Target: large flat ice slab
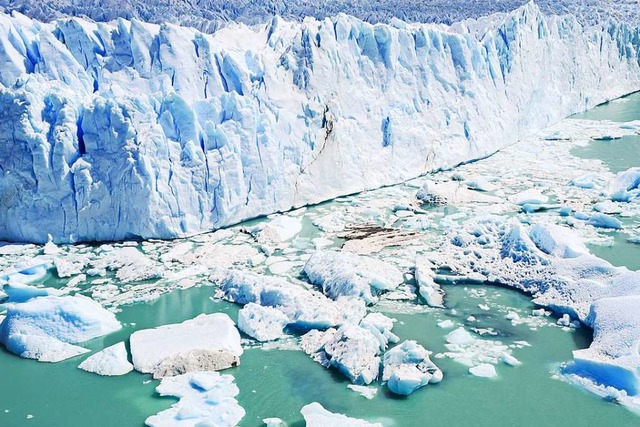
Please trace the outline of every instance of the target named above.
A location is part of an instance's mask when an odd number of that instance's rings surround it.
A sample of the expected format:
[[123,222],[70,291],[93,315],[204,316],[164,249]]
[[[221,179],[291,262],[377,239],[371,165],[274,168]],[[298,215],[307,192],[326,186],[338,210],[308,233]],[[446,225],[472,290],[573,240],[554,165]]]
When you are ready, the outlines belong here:
[[179,324],[164,325],[156,328],[137,331],[131,335],[130,341],[133,364],[136,370],[143,373],[153,373],[155,377],[171,376],[199,370],[219,370],[238,365],[243,352],[240,342],[240,336],[233,321],[224,313],[204,314]]

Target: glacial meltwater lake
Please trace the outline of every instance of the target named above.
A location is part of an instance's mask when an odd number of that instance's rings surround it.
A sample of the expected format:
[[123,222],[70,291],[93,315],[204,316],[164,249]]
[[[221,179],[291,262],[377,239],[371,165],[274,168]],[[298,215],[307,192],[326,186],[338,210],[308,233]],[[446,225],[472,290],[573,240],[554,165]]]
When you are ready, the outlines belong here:
[[[530,318],[530,323],[515,325],[504,316],[512,310],[525,319],[536,308],[529,296],[507,288],[458,284],[444,285],[446,309],[429,308],[420,304],[420,310],[409,311],[410,304],[381,304],[372,308],[398,320],[393,330],[402,340],[413,339],[434,353],[431,359],[444,371],[444,380],[440,384],[426,386],[407,397],[392,396],[384,385],[374,382],[379,391],[371,401],[347,388],[349,381],[334,370],[327,370],[298,349],[250,347],[246,349],[239,366],[224,372],[234,375],[240,391],[238,402],[247,411],[241,426],[262,426],[262,418],[279,417],[292,426],[304,426],[300,410],[303,405],[317,401],[330,411],[381,423],[386,426],[414,427],[433,426],[530,426],[553,425],[596,426],[639,426],[640,417],[622,406],[600,398],[569,383],[558,375],[560,364],[571,360],[573,351],[590,345],[591,331],[586,328],[572,329],[558,327],[554,316]],[[84,427],[93,426],[108,427],[143,426],[146,418],[171,406],[177,399],[160,397],[154,392],[158,383],[149,376],[133,372],[121,377],[102,377],[76,368],[84,356],[53,364],[22,359],[0,349],[0,427]],[[186,320],[203,313],[227,312],[235,321],[239,306],[212,298],[215,288],[204,286],[169,292],[150,302],[123,306],[117,316],[124,326],[121,331],[90,342],[86,347],[96,350],[127,339],[133,331]],[[447,351],[444,336],[451,331],[437,326],[444,320],[452,320],[455,325],[486,332],[483,339],[498,340],[507,345],[525,341],[531,346],[519,345],[512,354],[522,362],[521,366],[496,365],[498,377],[493,379],[473,377],[467,367],[449,358],[435,356]],[[640,164],[640,136],[630,136],[608,141],[595,140],[571,152],[578,157],[603,160],[613,173]],[[595,254],[614,264],[640,270],[640,245],[629,243],[626,234],[611,231],[613,246],[589,246]],[[635,94],[574,117],[582,119],[622,121],[640,120],[640,94]],[[317,228],[304,220],[302,233],[311,238],[317,234]],[[66,281],[50,276],[44,285],[58,287]],[[626,226],[638,228],[637,219],[622,219]],[[321,205],[325,210],[338,201]]]

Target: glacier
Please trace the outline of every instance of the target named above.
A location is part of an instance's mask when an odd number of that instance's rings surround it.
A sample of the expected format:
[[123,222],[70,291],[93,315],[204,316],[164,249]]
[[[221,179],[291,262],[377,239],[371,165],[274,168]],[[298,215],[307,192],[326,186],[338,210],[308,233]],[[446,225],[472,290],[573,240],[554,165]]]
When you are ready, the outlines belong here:
[[211,34],[171,24],[158,25],[123,19],[105,23],[67,17],[45,24],[15,12],[0,15],[0,198],[0,240],[46,243],[50,239],[58,243],[186,236],[233,224],[243,220],[407,180],[426,173],[484,157],[568,115],[640,89],[640,30],[615,21],[585,27],[573,16],[547,16],[532,2],[514,11],[452,24],[416,24],[399,21],[374,25],[343,14],[328,18],[290,22],[277,17],[260,25],[231,24]]

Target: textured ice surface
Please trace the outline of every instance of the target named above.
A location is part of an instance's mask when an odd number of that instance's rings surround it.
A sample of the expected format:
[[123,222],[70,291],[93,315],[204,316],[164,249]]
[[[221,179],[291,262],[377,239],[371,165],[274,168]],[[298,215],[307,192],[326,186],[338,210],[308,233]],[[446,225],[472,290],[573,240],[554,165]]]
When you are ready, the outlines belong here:
[[382,424],[378,423],[370,423],[363,420],[348,417],[344,415],[330,412],[324,408],[321,404],[315,402],[305,406],[300,410],[305,420],[307,427],[340,427],[344,426],[363,427],[382,427]]
[[304,272],[312,284],[319,286],[326,295],[333,299],[337,299],[342,296],[361,299],[368,305],[377,302],[377,293],[394,289],[404,281],[402,272],[392,265],[377,259],[345,252],[331,251],[317,251],[309,259],[304,267]]
[[118,330],[122,327],[114,315],[92,300],[83,296],[45,296],[34,298],[22,303],[6,304],[7,311],[5,320],[0,325],[0,342],[11,352],[25,358],[36,359],[40,361],[55,362],[89,351],[74,345]]
[[[221,297],[229,301],[241,304],[255,303],[267,307],[271,307],[283,313],[288,318],[287,325],[295,329],[305,331],[312,329],[324,329],[340,325],[346,322],[358,323],[365,314],[365,307],[361,301],[344,298],[339,298],[336,302],[318,292],[304,288],[301,283],[293,283],[285,279],[276,277],[235,270],[220,270],[215,271],[212,276],[214,284],[219,285]],[[270,319],[264,318],[269,323]]]
[[152,373],[156,376],[170,376],[203,369],[212,370],[224,369],[239,364],[239,359],[243,352],[240,342],[240,336],[233,321],[224,313],[204,314],[179,324],[166,325],[151,329],[136,331],[131,335],[130,340],[133,363],[136,370],[143,373]]
[[372,25],[344,15],[319,21],[287,22],[278,17],[261,26],[231,25],[211,35],[169,24],[146,24],[137,20],[94,23],[75,18],[43,24],[21,15],[0,15],[1,62],[0,93],[0,189],[0,239],[47,243],[50,233],[55,242],[185,236],[250,218],[406,180],[424,173],[485,156],[568,115],[640,88],[637,31],[616,22],[585,29],[572,17],[546,17],[531,3],[513,12],[451,26],[395,23]]
[[332,328],[322,332],[315,330],[311,331],[302,337],[301,343],[303,350],[319,363],[326,367],[332,366],[337,369],[353,383],[359,385],[367,385],[377,379],[379,373],[381,348],[379,340],[370,330],[351,324],[345,324],[336,330]]
[[106,348],[84,360],[78,367],[83,370],[101,375],[114,376],[124,375],[133,370],[133,365],[127,360],[127,352],[124,341],[118,343]]
[[204,371],[189,373],[173,377],[163,378],[156,390],[161,396],[173,396],[181,399],[170,408],[146,419],[145,424],[151,427],[197,427],[206,426],[229,427],[236,426],[245,415],[244,409],[240,406],[235,398],[240,391],[234,382],[234,377],[230,375],[221,375],[216,372],[208,372]]
[[243,332],[259,341],[268,341],[284,337],[283,330],[289,322],[289,318],[283,312],[278,309],[253,303],[249,303],[242,308],[238,313],[238,328]]

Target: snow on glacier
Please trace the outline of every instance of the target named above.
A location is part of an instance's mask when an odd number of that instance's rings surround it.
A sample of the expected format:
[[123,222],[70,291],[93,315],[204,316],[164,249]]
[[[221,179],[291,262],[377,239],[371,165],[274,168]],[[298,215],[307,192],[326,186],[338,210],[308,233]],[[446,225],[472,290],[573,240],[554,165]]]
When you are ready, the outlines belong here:
[[544,16],[533,3],[513,12],[450,26],[400,23],[372,25],[344,15],[318,21],[288,22],[276,17],[267,24],[251,27],[235,23],[210,35],[170,24],[154,25],[131,19],[99,24],[72,18],[43,24],[16,13],[0,15],[0,60],[3,64],[0,87],[0,193],[5,201],[0,207],[0,239],[16,241],[63,242],[185,236],[259,216],[405,180],[429,172],[485,156],[565,116],[640,88],[637,30],[618,23],[583,28],[573,17]]
[[118,330],[122,327],[114,315],[92,300],[84,296],[76,296],[41,296],[33,298],[21,303],[11,303],[6,305],[6,317],[0,325],[0,342],[11,352],[21,357],[35,359],[46,362],[57,362],[89,351],[74,344],[83,342]]

